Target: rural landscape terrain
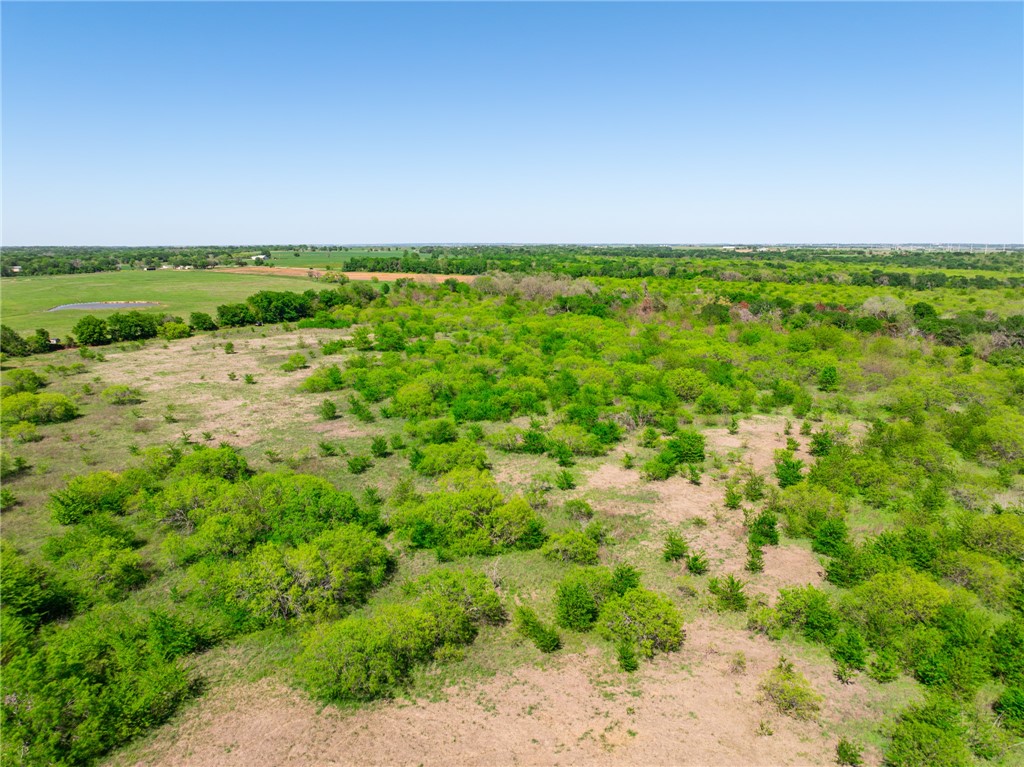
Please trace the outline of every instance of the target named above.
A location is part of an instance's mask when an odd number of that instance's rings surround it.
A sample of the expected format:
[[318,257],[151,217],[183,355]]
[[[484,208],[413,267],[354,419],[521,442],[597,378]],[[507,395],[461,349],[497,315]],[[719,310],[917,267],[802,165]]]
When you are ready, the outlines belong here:
[[871,765],[930,767],[1024,765],[1024,263],[1019,249],[500,246],[339,248],[289,246],[223,249],[5,248],[2,254],[2,600],[0,632],[2,761],[6,765],[354,765],[358,764]]

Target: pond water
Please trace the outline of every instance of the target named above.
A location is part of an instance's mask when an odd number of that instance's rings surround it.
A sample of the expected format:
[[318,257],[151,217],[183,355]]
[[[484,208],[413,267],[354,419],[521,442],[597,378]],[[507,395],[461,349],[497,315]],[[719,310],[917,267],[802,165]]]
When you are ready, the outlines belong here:
[[135,309],[159,306],[160,304],[156,302],[88,302],[84,303],[76,303],[59,305],[46,311],[75,310],[104,310]]

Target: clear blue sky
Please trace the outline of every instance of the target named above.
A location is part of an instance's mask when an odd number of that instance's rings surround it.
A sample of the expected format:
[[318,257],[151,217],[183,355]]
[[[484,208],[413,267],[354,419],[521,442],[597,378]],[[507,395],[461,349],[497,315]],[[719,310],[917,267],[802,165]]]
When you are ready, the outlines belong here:
[[676,4],[14,3],[2,5],[4,244],[167,244],[441,242],[1021,242],[1024,238],[1024,3],[682,3]]

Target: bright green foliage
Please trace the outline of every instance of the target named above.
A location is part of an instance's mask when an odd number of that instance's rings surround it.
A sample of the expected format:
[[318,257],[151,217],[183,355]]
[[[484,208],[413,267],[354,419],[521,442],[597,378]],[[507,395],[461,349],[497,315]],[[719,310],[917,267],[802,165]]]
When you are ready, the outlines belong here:
[[93,514],[102,513],[118,515],[125,512],[127,501],[136,489],[131,482],[112,472],[98,472],[73,478],[64,489],[53,493],[50,498],[50,507],[55,522],[64,525],[74,524]]
[[229,446],[224,446],[217,448],[208,448],[200,446],[192,453],[182,458],[173,471],[174,476],[190,476],[197,475],[209,477],[217,477],[232,481],[246,478],[252,474],[244,457],[233,448]]
[[832,640],[839,628],[841,619],[839,614],[826,594],[812,585],[787,589],[782,589],[775,607],[781,625],[794,628],[812,641],[826,643]]
[[[139,615],[116,609],[98,610],[50,633],[36,654],[19,653],[7,665],[4,672],[5,702],[3,709],[3,762],[11,763],[83,765],[166,720],[191,694],[193,681],[176,658],[201,647],[204,639],[171,615]],[[187,641],[167,643],[179,637]]]
[[797,671],[791,662],[781,657],[776,667],[769,671],[759,684],[762,699],[771,704],[782,714],[803,720],[814,719],[820,710],[823,697],[815,692],[804,675]]
[[56,572],[27,561],[20,556],[11,545],[4,541],[0,545],[0,596],[2,596],[3,612],[21,619],[30,630],[42,623],[68,616],[73,610],[77,595]]
[[557,561],[587,565],[598,564],[598,545],[592,538],[577,530],[571,530],[551,537],[543,546],[542,552],[545,557]]
[[572,499],[565,502],[563,506],[564,512],[571,518],[577,520],[588,520],[592,518],[594,514],[594,510],[587,501],[580,499]]
[[915,625],[928,623],[936,618],[941,607],[949,602],[950,597],[947,591],[927,577],[910,570],[900,570],[893,572],[880,573],[852,590],[855,601],[851,607],[851,614],[863,631],[869,643],[878,646],[887,644]]
[[320,368],[305,380],[299,387],[301,391],[317,393],[321,392],[336,391],[345,388],[345,383],[340,368],[336,365],[332,365]]
[[110,339],[115,342],[128,341],[136,341],[156,337],[158,332],[158,321],[155,315],[142,313],[136,310],[125,312],[114,312],[105,319],[109,329]]
[[304,651],[298,660],[299,674],[312,694],[324,700],[355,701],[387,697],[407,681],[415,665],[429,661],[440,649],[473,643],[480,624],[497,622],[504,619],[494,588],[484,576],[471,573],[454,573],[441,571],[411,584],[408,591],[420,597],[414,605],[384,605],[370,617],[352,616],[332,624],[322,624],[307,634]]
[[678,649],[683,642],[682,616],[669,600],[653,592],[640,588],[636,588],[608,599],[601,608],[597,621],[603,636],[617,643],[627,642],[634,646],[642,656],[651,657],[658,652],[669,652]]
[[885,763],[894,767],[966,767],[974,763],[966,739],[968,728],[962,713],[952,702],[939,697],[933,697],[923,705],[911,707],[902,713],[892,730],[891,741],[885,752]]
[[318,407],[317,412],[322,420],[332,420],[336,418],[338,411],[336,403],[329,399],[324,399]]
[[804,479],[802,471],[804,465],[803,461],[794,458],[792,452],[788,451],[779,451],[780,455],[777,456],[775,466],[775,475],[778,480],[780,489],[790,487],[799,483]]
[[709,562],[706,553],[700,549],[691,553],[686,556],[686,563],[688,571],[696,575],[701,575],[706,573],[709,568]]
[[621,641],[617,646],[617,659],[620,667],[623,671],[630,672],[636,671],[639,667],[639,659],[637,658],[636,651],[632,643],[628,641]]
[[428,445],[422,451],[422,456],[415,468],[417,472],[425,476],[438,476],[455,470],[468,468],[481,470],[489,467],[487,456],[483,448],[466,440],[462,440],[449,444]]
[[1016,618],[1003,624],[993,632],[991,639],[992,674],[1004,680],[1008,685],[1024,687],[1024,619]]
[[674,531],[669,531],[666,535],[662,553],[663,558],[665,562],[677,561],[686,557],[689,549],[688,545],[684,538],[678,533]]
[[65,395],[53,393],[36,394],[24,391],[2,398],[2,423],[15,423],[23,421],[41,425],[69,421],[79,416],[78,406]]
[[748,535],[749,541],[756,546],[773,545],[778,545],[779,541],[779,534],[777,528],[777,518],[774,512],[769,509],[765,509],[753,519],[750,525]]
[[125,597],[130,590],[144,584],[150,578],[140,554],[133,550],[135,542],[133,535],[109,517],[97,515],[85,518],[84,523],[73,528],[59,537],[48,539],[42,551],[59,569],[62,574],[76,584],[78,592],[89,601],[116,601]]
[[716,598],[719,610],[726,612],[741,612],[746,610],[748,605],[748,598],[745,592],[745,583],[730,573],[725,579],[711,578],[708,583],[708,589]]
[[818,376],[817,382],[819,390],[826,392],[833,392],[837,390],[839,386],[839,377],[838,372],[835,366],[825,366],[820,372]]
[[588,631],[594,625],[602,605],[613,594],[614,577],[606,568],[590,567],[573,569],[557,586],[555,597],[556,621],[559,626],[576,631]]
[[1024,687],[1017,686],[1006,689],[994,704],[993,708],[997,714],[1001,716],[1006,727],[1019,736],[1024,736]]
[[543,544],[545,537],[542,521],[522,498],[516,497],[506,502],[490,475],[485,472],[470,469],[457,472],[439,481],[439,491],[428,495],[421,501],[404,506],[394,513],[391,522],[397,533],[418,548],[433,548],[442,556],[462,556],[476,554],[492,554],[514,549],[533,549]]
[[336,618],[352,607],[363,603],[372,591],[380,586],[393,568],[394,559],[374,535],[355,525],[341,525],[322,533],[311,541],[293,547],[270,543],[259,544],[240,562],[227,566],[207,562],[194,566],[175,591],[179,599],[187,599],[198,605],[207,604],[216,606],[235,621],[238,627],[249,630],[293,618],[317,619]]
[[100,396],[106,402],[113,405],[132,405],[141,403],[143,400],[140,390],[136,388],[123,385],[117,385],[108,387],[101,392]]
[[532,609],[522,606],[517,608],[515,615],[516,630],[523,636],[531,640],[541,652],[548,653],[554,652],[561,648],[561,639],[556,630],[543,624]]
[[305,355],[301,353],[295,353],[290,355],[287,361],[281,365],[281,371],[290,372],[308,367],[308,361]]
[[863,763],[862,748],[846,738],[840,738],[836,748],[836,764],[848,767],[860,767]]
[[857,670],[864,670],[867,656],[867,645],[863,637],[855,627],[847,627],[838,632],[831,641],[830,654],[836,662]]
[[367,471],[373,464],[371,459],[367,456],[354,456],[348,459],[347,464],[350,473],[358,475]]
[[111,342],[111,334],[107,322],[91,315],[87,315],[79,320],[71,330],[78,343],[87,346],[105,345]]
[[23,392],[36,393],[47,384],[46,378],[29,369],[17,368],[3,373],[2,383],[0,383],[0,397],[5,398],[11,395]]
[[174,340],[187,338],[192,335],[192,330],[189,325],[181,322],[167,322],[159,326],[158,331],[158,335],[165,340]]

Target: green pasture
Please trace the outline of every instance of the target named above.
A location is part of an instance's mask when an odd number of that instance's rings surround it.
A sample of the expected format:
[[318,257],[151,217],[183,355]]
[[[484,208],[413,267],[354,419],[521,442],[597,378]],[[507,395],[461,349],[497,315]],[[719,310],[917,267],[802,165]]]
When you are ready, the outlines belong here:
[[60,304],[106,301],[157,301],[161,306],[141,310],[153,313],[178,315],[187,320],[188,314],[194,311],[213,313],[219,304],[243,301],[252,294],[264,289],[301,291],[313,286],[307,278],[281,275],[227,273],[216,271],[188,271],[159,270],[108,272],[94,274],[3,278],[0,282],[0,315],[3,323],[22,333],[43,327],[56,336],[65,336],[82,316],[89,314],[103,316],[116,310],[64,310],[52,312],[46,311]]
[[413,249],[400,248],[392,251],[370,250],[301,251],[295,250],[271,250],[271,259],[266,263],[278,266],[303,267],[311,267],[342,266],[349,258],[370,256],[371,257],[401,257],[404,250],[409,250],[410,254],[415,253]]

